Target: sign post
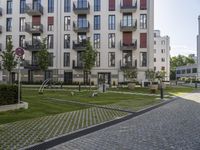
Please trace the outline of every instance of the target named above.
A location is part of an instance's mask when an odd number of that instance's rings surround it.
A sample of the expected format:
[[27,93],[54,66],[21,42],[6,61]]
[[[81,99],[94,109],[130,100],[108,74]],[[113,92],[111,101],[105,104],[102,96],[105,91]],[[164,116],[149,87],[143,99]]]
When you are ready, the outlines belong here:
[[21,59],[24,54],[24,49],[23,49],[19,47],[20,48],[16,48],[15,51],[15,52],[18,57],[17,64],[18,62],[18,104],[19,104],[21,100],[20,101],[21,97],[21,90],[20,92],[21,87],[20,82],[21,84],[21,74],[20,65]]

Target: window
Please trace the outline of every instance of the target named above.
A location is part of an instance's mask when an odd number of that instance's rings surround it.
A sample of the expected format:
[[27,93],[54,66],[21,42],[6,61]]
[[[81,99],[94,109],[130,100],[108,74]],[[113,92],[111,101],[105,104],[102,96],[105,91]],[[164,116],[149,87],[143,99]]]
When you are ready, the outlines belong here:
[[128,14],[130,13],[127,14],[123,14],[123,19],[121,23],[121,26],[124,27],[130,27],[134,25],[133,19],[132,18],[132,14]]
[[161,49],[161,53],[165,53],[165,49]]
[[6,23],[6,30],[7,32],[11,32],[12,30],[12,18],[7,18]]
[[156,58],[154,58],[154,62],[156,62]]
[[192,73],[197,73],[197,68],[192,68]]
[[71,10],[71,0],[64,0],[64,12],[70,12]]
[[48,31],[53,31],[54,27],[54,17],[48,17]]
[[95,65],[96,67],[100,67],[100,52],[97,52],[96,54],[96,58]]
[[7,0],[7,14],[12,14],[12,3],[13,5],[12,1],[13,0]]
[[95,15],[94,18],[94,30],[100,30],[100,15]]
[[101,9],[101,0],[94,0],[94,11],[100,11]]
[[100,48],[100,34],[94,34],[94,48]]
[[115,48],[115,34],[113,33],[109,33],[108,36],[108,47],[111,48]]
[[154,45],[156,45],[156,41],[154,41]]
[[21,16],[19,26],[19,30],[20,32],[24,32],[25,30],[25,19],[26,18],[22,17]]
[[187,69],[187,73],[190,74],[191,73],[191,69]]
[[9,41],[10,39],[12,42],[12,35],[6,35],[6,48]]
[[181,74],[181,72],[182,71],[178,70],[177,69],[176,74]]
[[25,45],[25,35],[20,35],[19,38],[19,47],[22,47],[22,49]]
[[147,48],[147,33],[140,33],[140,48]]
[[26,1],[27,0],[20,0],[20,14],[24,14],[25,13]]
[[54,40],[53,39],[53,35],[48,35],[47,42],[47,48],[49,49],[53,49],[53,44]]
[[64,30],[67,31],[71,30],[71,17],[69,16],[65,16],[64,19]]
[[165,58],[161,58],[161,61],[164,62],[165,62]]
[[65,34],[64,37],[64,47],[65,49],[69,49],[70,47],[70,34]]
[[109,0],[109,11],[115,11],[115,0]]
[[54,0],[48,0],[48,13],[53,13],[54,11]]
[[109,52],[108,55],[108,66],[111,67],[115,67],[115,52]]
[[69,52],[65,52],[64,55],[64,64],[63,62],[64,66],[65,67],[70,67],[70,53]]
[[154,71],[156,71],[156,67],[154,67]]
[[132,56],[132,51],[128,50],[124,50],[122,54],[122,59],[121,66],[132,67],[133,66],[132,63],[132,59],[133,61]]
[[109,15],[108,29],[111,30],[115,30],[115,15]]
[[141,67],[147,67],[147,52],[141,52],[140,55],[140,63]]
[[165,41],[163,39],[161,42],[162,45],[165,45]]
[[49,67],[53,67],[53,57],[54,59],[53,53],[49,53],[48,60],[48,65]]
[[[165,71],[165,67],[163,65],[161,68],[162,71]],[[184,69],[184,71],[185,71],[185,70]]]
[[147,0],[140,0],[140,10],[146,10],[147,8]]
[[140,17],[140,29],[147,29],[147,15],[145,14],[141,14]]

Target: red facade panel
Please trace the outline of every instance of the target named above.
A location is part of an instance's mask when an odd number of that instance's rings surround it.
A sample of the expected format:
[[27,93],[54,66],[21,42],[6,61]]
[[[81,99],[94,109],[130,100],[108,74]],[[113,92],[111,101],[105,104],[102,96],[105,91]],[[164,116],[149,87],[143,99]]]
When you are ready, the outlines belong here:
[[109,11],[115,11],[115,0],[109,0]]
[[123,0],[123,6],[126,7],[131,7],[132,5],[132,0]]
[[54,23],[54,17],[48,17],[48,25],[53,25]]
[[140,48],[147,48],[147,33],[140,33]]
[[32,19],[32,24],[35,25],[40,25],[41,23],[41,17],[39,16],[33,16]]
[[140,9],[142,10],[146,10],[147,8],[147,0],[140,0]]
[[128,45],[132,44],[132,32],[124,32],[123,35],[123,44]]

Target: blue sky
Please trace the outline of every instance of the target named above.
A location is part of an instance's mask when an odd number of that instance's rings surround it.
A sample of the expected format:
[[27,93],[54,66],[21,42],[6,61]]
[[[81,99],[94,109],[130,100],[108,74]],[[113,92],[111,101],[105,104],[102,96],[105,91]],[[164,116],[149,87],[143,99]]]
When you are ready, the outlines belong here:
[[198,33],[198,15],[200,15],[200,0],[154,0],[155,6],[155,29],[157,29],[161,30],[161,35],[168,35],[170,36],[171,44],[171,54],[172,56],[180,54],[185,55],[192,54],[190,53],[195,53],[196,55],[196,37]]

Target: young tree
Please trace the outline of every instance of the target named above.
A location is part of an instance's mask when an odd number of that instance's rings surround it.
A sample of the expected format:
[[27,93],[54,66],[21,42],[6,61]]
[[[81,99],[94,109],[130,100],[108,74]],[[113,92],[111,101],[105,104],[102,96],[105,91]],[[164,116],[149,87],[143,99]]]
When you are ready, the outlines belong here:
[[147,78],[150,82],[151,85],[153,81],[154,82],[156,78],[156,74],[154,70],[149,70],[149,68],[146,72],[145,70],[146,80]]
[[16,67],[17,63],[16,58],[15,60],[15,56],[16,56],[14,51],[13,50],[13,46],[12,41],[9,37],[8,43],[7,41],[6,51],[3,51],[1,55],[0,56],[2,59],[2,63],[3,63],[2,65],[4,69],[8,71],[9,75],[8,74],[9,84],[12,84],[12,80],[11,76],[12,74],[12,70]]
[[135,68],[131,68],[133,69],[127,68],[129,69],[124,69],[123,71],[126,78],[131,81],[133,82],[136,81],[137,77],[137,69]]
[[[93,49],[91,44],[89,40],[88,40],[86,45],[86,49],[84,50],[82,59],[84,64],[84,72],[87,72],[85,73],[89,75],[90,78],[91,70],[95,65],[95,62],[97,53],[96,50]],[[88,75],[87,78],[88,80]]]
[[44,38],[41,43],[39,52],[37,53],[38,63],[39,68],[44,72],[48,69],[49,61],[49,53],[47,49],[46,38]]

